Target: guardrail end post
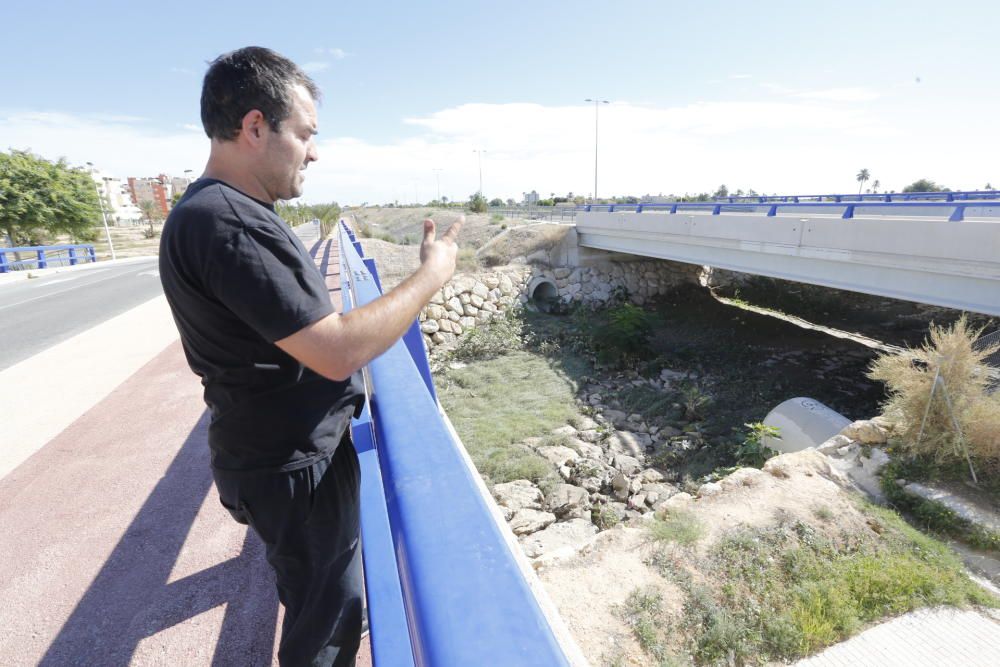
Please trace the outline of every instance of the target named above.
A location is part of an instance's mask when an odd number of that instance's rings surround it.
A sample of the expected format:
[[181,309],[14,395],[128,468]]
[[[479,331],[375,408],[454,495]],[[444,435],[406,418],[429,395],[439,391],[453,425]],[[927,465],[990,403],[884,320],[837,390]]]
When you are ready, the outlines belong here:
[[47,268],[47,262],[45,250],[40,248],[37,251],[37,263],[39,269],[43,269]]
[[855,205],[848,205],[845,209],[844,213],[842,217],[844,219],[852,219],[854,216]]
[[776,217],[777,205],[771,205],[768,211],[767,216],[770,217]]
[[715,205],[713,208],[712,215],[719,215],[721,211],[721,205]]
[[964,220],[964,211],[967,205],[963,204],[957,204],[953,212],[949,218],[949,221],[954,222],[959,222]]

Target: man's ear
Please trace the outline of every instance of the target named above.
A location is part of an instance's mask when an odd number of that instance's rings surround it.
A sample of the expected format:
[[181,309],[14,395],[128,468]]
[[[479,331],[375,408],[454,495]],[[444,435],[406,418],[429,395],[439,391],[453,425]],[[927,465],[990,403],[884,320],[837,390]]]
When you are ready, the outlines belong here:
[[264,139],[264,135],[270,129],[263,113],[256,109],[252,109],[243,117],[241,125],[241,134],[243,138],[253,146],[259,145]]

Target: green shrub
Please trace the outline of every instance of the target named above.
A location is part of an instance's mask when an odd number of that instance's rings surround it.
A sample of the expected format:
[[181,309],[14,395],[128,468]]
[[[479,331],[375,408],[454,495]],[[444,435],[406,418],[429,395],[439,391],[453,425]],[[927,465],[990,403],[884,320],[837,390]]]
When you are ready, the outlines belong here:
[[762,443],[765,437],[780,439],[780,429],[760,422],[744,424],[748,431],[742,444],[736,451],[737,462],[741,465],[761,468],[767,460],[778,453],[774,450],[767,447]]
[[592,338],[597,356],[601,362],[619,366],[636,362],[650,353],[648,346],[649,339],[654,329],[655,316],[630,303],[624,303],[606,311],[605,321],[599,324],[594,331]]
[[525,342],[524,324],[519,312],[509,310],[501,315],[496,315],[488,322],[471,329],[468,333],[460,338],[457,347],[450,353],[453,359],[467,361],[490,359],[523,349]]
[[704,528],[693,514],[683,511],[672,511],[662,518],[657,517],[651,525],[650,530],[654,540],[661,542],[671,542],[683,545],[691,545],[698,541],[704,534]]

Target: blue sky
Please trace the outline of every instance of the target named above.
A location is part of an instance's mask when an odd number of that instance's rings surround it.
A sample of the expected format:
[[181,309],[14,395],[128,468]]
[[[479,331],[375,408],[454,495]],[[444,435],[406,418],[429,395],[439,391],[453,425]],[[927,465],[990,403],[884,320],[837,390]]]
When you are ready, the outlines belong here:
[[307,67],[326,95],[320,110],[320,161],[310,167],[304,198],[355,203],[434,198],[440,177],[442,194],[461,199],[478,189],[477,148],[482,148],[486,196],[519,197],[525,191],[588,194],[593,189],[594,109],[582,101],[595,95],[612,102],[600,109],[600,195],[712,190],[720,184],[769,192],[852,191],[856,170],[868,167],[885,188],[897,189],[923,176],[959,189],[1000,183],[997,130],[1000,95],[994,81],[1000,48],[993,32],[1000,18],[1000,4],[985,2],[796,2],[518,2],[342,3],[176,2],[154,6],[132,2],[14,2],[4,5],[0,54],[5,65],[0,94],[0,148],[30,148],[50,159],[62,155],[79,164],[88,160],[119,176],[202,169],[208,145],[199,129],[198,98],[206,61],[227,50],[252,43],[272,47]]

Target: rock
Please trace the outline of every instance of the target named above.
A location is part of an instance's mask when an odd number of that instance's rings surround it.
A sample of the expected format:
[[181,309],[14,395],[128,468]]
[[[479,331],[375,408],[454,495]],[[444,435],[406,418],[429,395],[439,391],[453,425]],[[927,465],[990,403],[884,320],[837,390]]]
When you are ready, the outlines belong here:
[[883,425],[872,420],[859,420],[850,424],[841,430],[841,434],[867,445],[886,443],[888,438],[888,431]]
[[668,438],[683,435],[681,430],[669,425],[665,425],[660,427],[658,431],[658,435],[663,438]]
[[520,540],[523,550],[528,557],[534,559],[548,559],[571,556],[588,544],[597,533],[597,528],[587,519],[573,519],[568,521],[554,524],[542,530]]
[[552,435],[560,436],[577,437],[577,430],[572,426],[568,424],[557,428],[551,431]]
[[771,458],[764,464],[763,471],[776,477],[783,478],[790,477],[792,473],[798,473],[810,476],[814,474],[818,474],[837,483],[842,483],[846,481],[842,473],[831,466],[830,459],[812,448],[800,451],[781,455]]
[[575,461],[580,458],[579,454],[568,447],[560,445],[538,447],[537,451],[538,454],[557,467],[565,466],[569,461]]
[[626,413],[616,410],[608,409],[603,411],[603,416],[609,421],[617,427],[620,428],[624,427],[627,423],[627,417]]
[[478,309],[482,308],[486,302],[483,298],[476,294],[473,294],[470,298],[470,305],[471,305]]
[[459,323],[464,329],[474,328],[476,323],[475,317],[466,317],[460,318]]
[[515,512],[509,523],[511,530],[517,535],[525,535],[537,532],[553,524],[556,520],[556,516],[551,513],[532,509],[522,509]]
[[491,290],[498,288],[500,284],[500,279],[497,275],[489,274],[482,278],[483,282],[488,289]]
[[548,266],[549,264],[549,258],[548,253],[544,250],[538,250],[531,253],[526,257],[525,263],[530,264],[534,264]]
[[645,483],[654,483],[663,481],[664,477],[661,473],[653,469],[648,469],[640,472],[639,479]]
[[845,435],[838,434],[832,437],[817,447],[817,451],[824,454],[831,455],[836,452],[841,448],[850,445],[852,441]]
[[700,497],[709,497],[720,494],[723,490],[723,488],[721,484],[717,482],[707,482],[699,487],[696,494]]
[[544,497],[541,491],[530,480],[516,480],[511,482],[496,484],[493,488],[493,495],[499,505],[509,511],[508,519],[517,511],[523,509],[542,509]]
[[463,306],[471,304],[471,295],[468,293],[463,293],[458,295],[458,299]]
[[587,442],[594,443],[598,442],[600,439],[600,434],[597,430],[589,429],[578,432],[577,437]]
[[629,477],[637,474],[642,470],[642,466],[636,458],[623,454],[615,454],[613,461],[613,466]]
[[630,494],[630,481],[622,472],[617,472],[612,475],[611,482],[614,497],[622,501],[627,500]]
[[652,438],[647,434],[635,433],[628,431],[620,431],[617,436],[621,443],[623,451],[635,457],[640,457],[644,455],[647,447],[652,445]]
[[472,290],[472,295],[477,296],[483,299],[487,299],[489,295],[489,289],[483,284],[477,282],[474,286]]
[[458,297],[453,297],[447,301],[447,308],[451,311],[457,313],[462,313],[464,305]]
[[658,503],[655,508],[657,516],[663,517],[671,512],[675,512],[687,508],[693,502],[694,498],[688,493],[684,492],[680,492],[666,500]]
[[679,490],[671,484],[661,483],[650,483],[648,484],[642,484],[641,491],[647,494],[656,494],[659,500],[664,500],[677,494]]
[[647,495],[641,492],[632,496],[628,499],[627,508],[643,512],[647,510],[646,503]]
[[588,416],[580,415],[574,419],[575,428],[580,431],[594,430],[598,427],[598,423]]
[[424,312],[426,313],[428,319],[438,320],[446,316],[447,312],[443,305],[432,304],[426,307]]
[[479,309],[471,304],[465,304],[463,311],[464,315],[468,317],[475,317],[479,314]]
[[432,334],[438,331],[440,327],[437,321],[432,319],[430,319],[421,323],[420,328],[421,332],[428,334]]
[[571,274],[572,270],[569,268],[562,267],[558,267],[553,270],[554,277],[559,280],[567,278]]
[[588,516],[591,505],[589,493],[585,489],[569,484],[558,484],[550,492],[545,501],[545,508],[560,519],[584,518]]
[[749,487],[754,486],[760,482],[766,475],[762,470],[754,468],[741,468],[724,477],[719,483],[723,489],[732,489],[742,487]]
[[438,290],[430,299],[430,303],[436,305],[442,305],[445,303],[445,299],[444,294],[442,290]]
[[509,277],[505,274],[501,274],[499,278],[499,288],[502,294],[506,296],[511,294],[515,290],[513,283]]
[[575,439],[569,443],[569,446],[577,451],[584,457],[595,459],[600,459],[604,454],[602,448],[597,445]]

